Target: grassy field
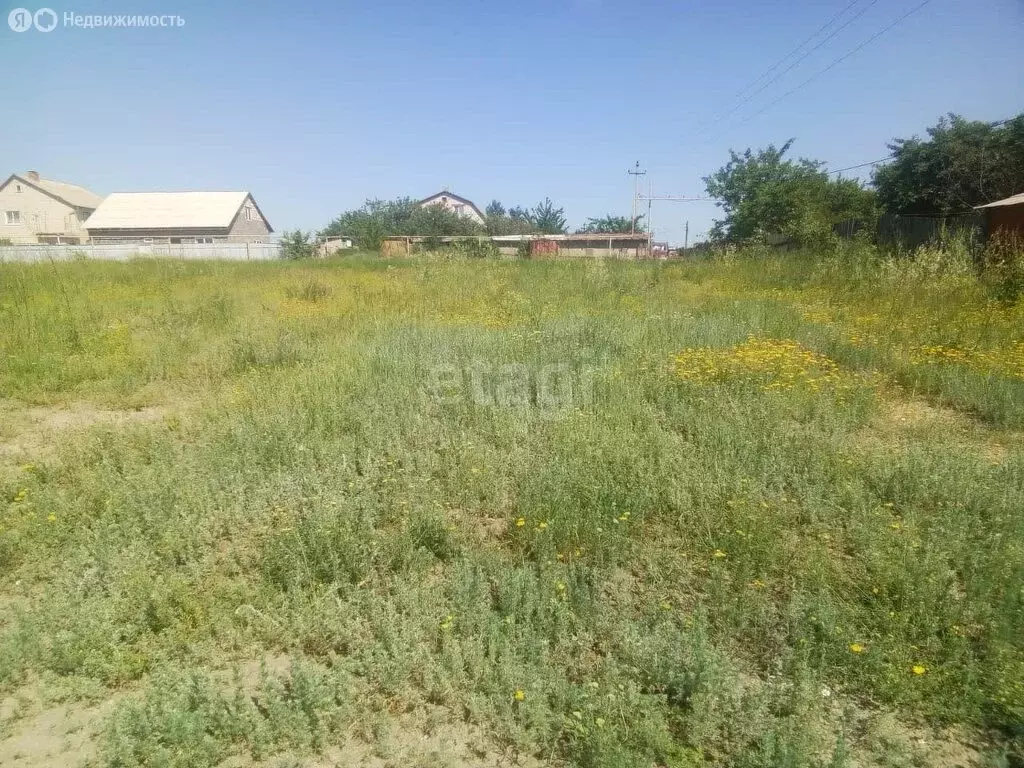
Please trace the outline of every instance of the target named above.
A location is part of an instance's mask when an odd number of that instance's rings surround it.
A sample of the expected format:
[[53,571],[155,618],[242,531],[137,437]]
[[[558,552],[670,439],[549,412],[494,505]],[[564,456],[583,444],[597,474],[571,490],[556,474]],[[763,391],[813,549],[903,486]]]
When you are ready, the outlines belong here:
[[237,264],[151,261],[0,266],[0,764],[136,766],[804,766],[1022,765],[1024,746],[1024,305],[997,304],[967,270],[933,259],[896,263],[791,256],[703,263],[505,262],[445,260]]

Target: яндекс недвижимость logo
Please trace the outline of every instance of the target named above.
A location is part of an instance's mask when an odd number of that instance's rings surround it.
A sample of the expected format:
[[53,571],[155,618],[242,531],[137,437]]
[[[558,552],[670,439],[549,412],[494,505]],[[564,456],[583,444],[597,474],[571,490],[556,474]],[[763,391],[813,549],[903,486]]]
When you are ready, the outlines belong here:
[[56,12],[49,8],[41,8],[34,13],[24,8],[15,8],[8,14],[8,23],[11,29],[16,32],[24,32],[34,27],[39,31],[44,32],[52,31],[57,26],[58,20]]
[[[105,14],[78,14],[72,11],[64,11],[62,17],[63,27],[86,29],[97,28],[131,28],[182,27],[185,23],[184,18],[176,14],[167,15]],[[25,32],[33,28],[41,32],[52,32],[61,20],[57,12],[50,8],[40,8],[34,12],[25,8],[15,8],[8,13],[8,26],[15,32]]]

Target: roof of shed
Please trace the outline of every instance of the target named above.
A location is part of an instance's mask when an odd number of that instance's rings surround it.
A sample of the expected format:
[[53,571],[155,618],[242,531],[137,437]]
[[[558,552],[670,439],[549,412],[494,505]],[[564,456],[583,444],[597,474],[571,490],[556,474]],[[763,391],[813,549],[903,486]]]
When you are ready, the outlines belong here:
[[976,206],[977,209],[990,208],[996,207],[1020,205],[1024,204],[1024,193],[1020,193],[1004,199],[986,204],[984,205]]
[[229,228],[249,194],[244,191],[216,192],[111,193],[85,223],[86,230],[103,229],[178,229]]
[[2,186],[6,186],[11,180],[16,178],[20,182],[29,186],[34,187],[74,208],[96,209],[102,201],[102,197],[81,186],[61,181],[41,178],[34,179],[25,174],[12,174]]

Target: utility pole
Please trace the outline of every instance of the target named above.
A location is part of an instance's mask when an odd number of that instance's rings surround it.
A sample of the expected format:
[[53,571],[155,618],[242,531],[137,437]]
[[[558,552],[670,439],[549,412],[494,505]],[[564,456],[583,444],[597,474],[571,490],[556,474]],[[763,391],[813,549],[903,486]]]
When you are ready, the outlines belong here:
[[627,171],[628,174],[634,177],[634,189],[631,224],[631,234],[635,234],[635,227],[637,216],[637,206],[641,196],[639,185],[640,181],[639,177],[646,175],[646,171],[641,171],[639,161],[636,161],[634,170]]
[[689,223],[687,219],[685,223],[684,246],[684,250],[688,250],[688,237]]
[[653,233],[651,201],[653,196],[653,183],[652,179],[648,179],[649,188],[648,189],[648,209],[647,213],[648,223],[647,227],[648,229],[647,245],[648,249],[647,254],[648,258],[653,258]]

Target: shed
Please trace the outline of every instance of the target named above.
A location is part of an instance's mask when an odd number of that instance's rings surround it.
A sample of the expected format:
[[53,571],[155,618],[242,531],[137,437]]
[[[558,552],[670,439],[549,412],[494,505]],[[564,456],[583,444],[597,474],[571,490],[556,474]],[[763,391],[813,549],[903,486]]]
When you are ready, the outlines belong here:
[[1008,236],[1012,238],[1024,239],[1024,192],[1004,199],[975,207],[985,214],[985,223],[986,237],[999,236]]

